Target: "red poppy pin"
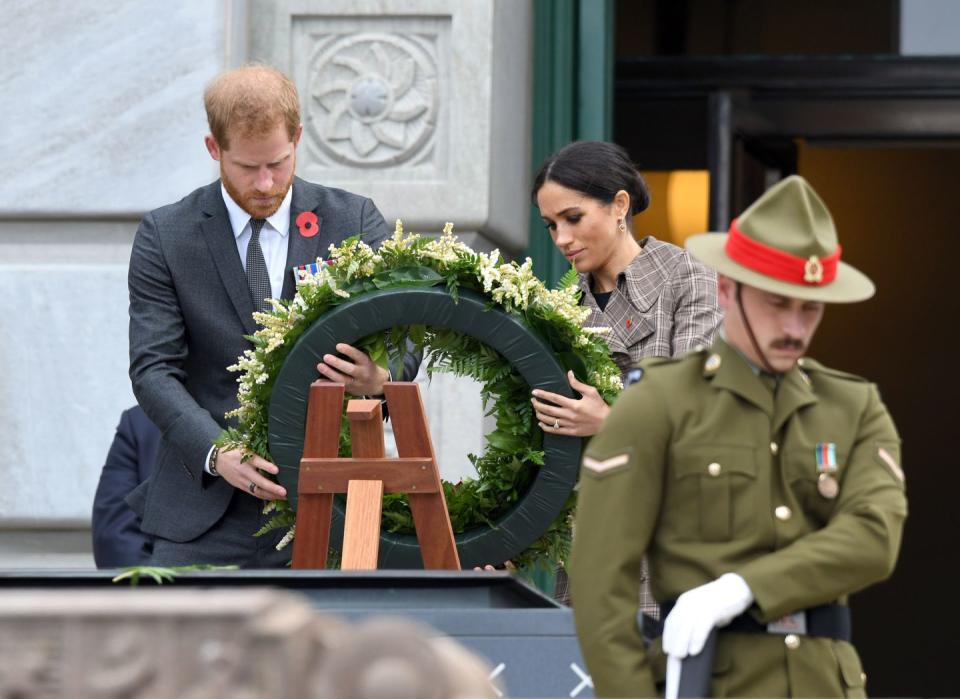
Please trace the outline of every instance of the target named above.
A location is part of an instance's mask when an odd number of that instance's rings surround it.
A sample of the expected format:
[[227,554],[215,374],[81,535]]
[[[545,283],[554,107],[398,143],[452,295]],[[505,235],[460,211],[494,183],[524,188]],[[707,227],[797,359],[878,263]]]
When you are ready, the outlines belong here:
[[318,217],[313,211],[304,211],[298,215],[295,221],[301,235],[308,238],[315,236],[319,232]]

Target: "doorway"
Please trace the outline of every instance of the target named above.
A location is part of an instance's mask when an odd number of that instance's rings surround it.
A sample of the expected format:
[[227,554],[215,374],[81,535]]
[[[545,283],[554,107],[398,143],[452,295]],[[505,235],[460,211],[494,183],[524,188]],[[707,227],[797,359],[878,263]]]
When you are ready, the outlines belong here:
[[897,570],[889,581],[852,596],[855,638],[869,676],[870,693],[888,696],[940,696],[956,694],[956,684],[947,668],[955,653],[955,621],[960,615],[955,579],[949,572],[960,541],[960,511],[956,501],[960,488],[957,442],[957,424],[960,383],[953,340],[960,317],[960,289],[957,285],[957,262],[960,258],[960,175],[960,147],[903,145],[868,147],[799,145],[798,168],[825,200],[834,217],[843,247],[843,258],[872,277],[878,288],[875,298],[861,304],[830,306],[810,353],[831,365],[875,380],[901,434],[910,511]]

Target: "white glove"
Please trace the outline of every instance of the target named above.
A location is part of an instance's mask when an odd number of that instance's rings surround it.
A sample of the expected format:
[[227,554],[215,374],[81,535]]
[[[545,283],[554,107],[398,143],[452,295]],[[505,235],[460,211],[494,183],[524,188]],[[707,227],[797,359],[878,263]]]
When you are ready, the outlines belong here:
[[665,620],[662,641],[663,653],[676,658],[681,658],[697,654],[701,651],[710,632],[715,627],[723,627],[748,608],[754,599],[750,588],[741,576],[728,572],[716,580],[692,589],[680,595],[675,605]]
[[668,655],[667,660],[666,672],[665,699],[678,699],[679,691],[679,683],[682,666],[682,660],[676,656]]

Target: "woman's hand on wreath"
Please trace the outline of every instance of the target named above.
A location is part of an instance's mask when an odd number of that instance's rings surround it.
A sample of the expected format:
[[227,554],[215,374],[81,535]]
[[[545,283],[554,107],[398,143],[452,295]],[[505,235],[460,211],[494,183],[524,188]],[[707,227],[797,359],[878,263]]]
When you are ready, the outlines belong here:
[[593,386],[578,381],[572,371],[568,371],[567,378],[572,388],[581,394],[581,398],[577,399],[538,389],[534,390],[532,402],[541,429],[547,433],[570,436],[592,436],[598,432],[610,409],[599,393]]
[[260,457],[255,455],[244,461],[242,451],[238,450],[219,451],[215,464],[216,470],[225,480],[238,489],[263,500],[278,500],[286,498],[286,492],[285,488],[266,477],[262,472],[276,474],[280,471],[276,465]]
[[322,362],[317,365],[317,369],[323,377],[330,381],[345,384],[345,390],[349,393],[356,396],[363,396],[382,395],[384,383],[389,380],[389,373],[384,369],[373,362],[363,351],[345,343],[338,343],[335,349],[345,357],[339,357],[332,354],[325,354]]

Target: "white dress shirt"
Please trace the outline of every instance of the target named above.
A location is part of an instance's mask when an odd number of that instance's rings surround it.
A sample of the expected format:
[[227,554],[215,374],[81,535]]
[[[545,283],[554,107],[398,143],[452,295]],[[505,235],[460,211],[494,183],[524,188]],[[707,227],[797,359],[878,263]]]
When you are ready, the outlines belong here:
[[[288,250],[292,191],[291,186],[277,211],[267,218],[259,237],[259,241],[270,277],[272,297],[277,299],[281,297]],[[245,271],[247,248],[252,236],[250,222],[252,217],[237,204],[221,183],[221,189],[242,264]]]

